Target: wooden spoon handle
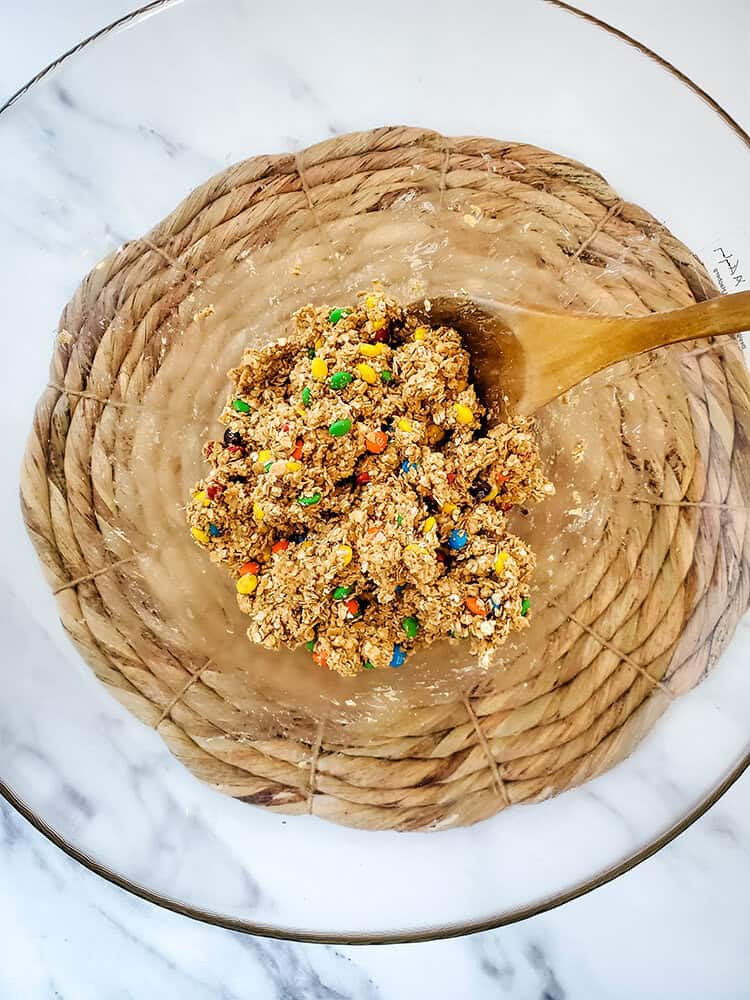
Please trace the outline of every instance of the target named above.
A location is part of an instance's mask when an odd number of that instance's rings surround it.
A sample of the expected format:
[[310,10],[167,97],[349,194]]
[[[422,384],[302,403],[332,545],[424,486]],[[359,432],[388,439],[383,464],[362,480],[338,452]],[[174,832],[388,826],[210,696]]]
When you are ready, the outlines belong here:
[[573,313],[556,313],[541,308],[519,309],[505,306],[496,311],[516,335],[524,362],[517,365],[518,403],[521,412],[532,412],[595,373],[615,363],[653,349],[690,340],[750,330],[750,290],[713,298],[685,308],[655,313],[643,317],[591,316]]

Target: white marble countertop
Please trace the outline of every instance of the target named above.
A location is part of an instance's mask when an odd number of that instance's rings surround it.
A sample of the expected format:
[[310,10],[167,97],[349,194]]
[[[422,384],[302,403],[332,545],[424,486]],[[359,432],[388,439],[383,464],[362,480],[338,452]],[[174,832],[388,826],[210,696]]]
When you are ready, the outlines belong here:
[[[57,850],[2,801],[0,812],[0,1000],[87,1000],[243,998],[411,998],[431,997],[594,998],[738,998],[750,996],[750,933],[747,928],[746,905],[750,859],[750,779],[746,775],[696,824],[657,855],[610,884],[556,910],[501,930],[462,939],[410,946],[364,947],[309,946],[262,940],[206,926],[142,902],[91,874]],[[697,0],[589,0],[580,6],[637,36],[690,74],[746,126],[750,119],[750,92],[743,76],[750,37],[750,9],[744,0],[719,0],[711,6]],[[0,41],[0,101],[64,49],[129,9],[124,0],[68,0],[63,6],[43,0],[7,4]]]

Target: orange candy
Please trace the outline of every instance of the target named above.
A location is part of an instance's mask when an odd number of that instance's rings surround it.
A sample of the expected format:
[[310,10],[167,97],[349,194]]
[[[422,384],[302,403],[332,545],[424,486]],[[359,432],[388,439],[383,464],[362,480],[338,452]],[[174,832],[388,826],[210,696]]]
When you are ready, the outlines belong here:
[[250,561],[243,564],[240,568],[240,575],[243,576],[249,574],[257,575],[259,571],[259,566],[258,562],[254,561]]
[[465,599],[465,604],[468,610],[473,614],[478,616],[485,617],[487,613],[483,602],[475,597],[469,597]]
[[368,451],[372,453],[379,454],[384,451],[388,444],[388,437],[382,430],[368,432],[365,438],[365,445]]
[[327,667],[328,663],[327,659],[327,655],[323,651],[319,652],[314,652],[312,656],[313,661],[317,664],[322,667]]
[[289,541],[286,539],[282,539],[277,542],[272,546],[271,551],[275,554],[281,552],[285,550],[289,547]]
[[291,454],[291,458],[298,461],[302,458],[303,444],[302,438],[298,438],[296,442],[295,448]]

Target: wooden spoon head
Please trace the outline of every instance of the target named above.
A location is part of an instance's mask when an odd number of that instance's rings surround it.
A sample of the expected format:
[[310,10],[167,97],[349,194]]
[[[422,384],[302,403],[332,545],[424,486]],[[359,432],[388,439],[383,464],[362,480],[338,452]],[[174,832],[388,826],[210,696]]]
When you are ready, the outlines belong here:
[[521,414],[527,412],[524,403],[524,388],[526,384],[526,361],[521,342],[495,313],[491,314],[475,301],[456,298],[439,298],[431,301],[429,312],[425,309],[424,302],[416,302],[409,310],[433,325],[450,326],[458,331],[471,359],[471,378],[487,411],[487,422],[491,426],[500,422],[509,414]]

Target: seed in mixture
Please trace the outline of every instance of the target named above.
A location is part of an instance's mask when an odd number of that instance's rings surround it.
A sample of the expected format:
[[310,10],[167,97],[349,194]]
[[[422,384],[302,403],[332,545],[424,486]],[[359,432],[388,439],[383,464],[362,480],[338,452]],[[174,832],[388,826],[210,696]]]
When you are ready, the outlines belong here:
[[294,329],[261,349],[248,349],[230,375],[231,391],[220,419],[225,426],[223,437],[206,443],[203,452],[210,469],[189,495],[187,518],[193,538],[230,575],[240,609],[248,616],[248,638],[271,648],[307,646],[316,665],[346,675],[404,665],[410,654],[439,640],[466,641],[470,654],[488,653],[530,621],[530,587],[535,558],[526,543],[508,531],[506,512],[514,506],[524,510],[554,492],[542,473],[531,419],[516,417],[486,429],[485,412],[471,382],[469,357],[456,330],[420,322],[376,288],[353,308],[305,306],[294,315]]

